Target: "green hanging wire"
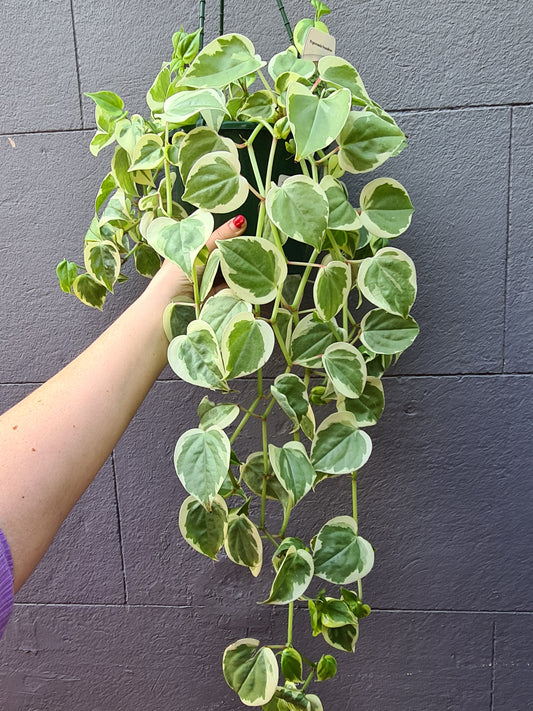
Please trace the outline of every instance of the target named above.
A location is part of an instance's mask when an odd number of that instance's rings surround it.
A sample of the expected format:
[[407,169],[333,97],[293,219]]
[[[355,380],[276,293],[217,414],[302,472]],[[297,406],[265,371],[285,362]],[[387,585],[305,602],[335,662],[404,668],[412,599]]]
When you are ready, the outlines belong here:
[[220,0],[219,5],[219,36],[220,36],[224,34],[224,0]]
[[200,30],[199,45],[199,49],[202,50],[204,45],[204,36],[205,14],[205,0],[200,0]]
[[281,14],[289,37],[289,40],[292,44],[293,40],[293,33],[288,19],[284,8],[282,0],[277,0],[277,4]]

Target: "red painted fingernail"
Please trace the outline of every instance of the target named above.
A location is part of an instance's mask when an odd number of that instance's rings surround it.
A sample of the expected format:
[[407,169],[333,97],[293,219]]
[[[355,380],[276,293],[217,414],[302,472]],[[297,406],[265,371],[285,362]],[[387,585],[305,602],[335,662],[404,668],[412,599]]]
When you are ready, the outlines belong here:
[[244,225],[245,221],[245,217],[241,215],[237,215],[233,220],[233,223],[236,228],[239,229]]

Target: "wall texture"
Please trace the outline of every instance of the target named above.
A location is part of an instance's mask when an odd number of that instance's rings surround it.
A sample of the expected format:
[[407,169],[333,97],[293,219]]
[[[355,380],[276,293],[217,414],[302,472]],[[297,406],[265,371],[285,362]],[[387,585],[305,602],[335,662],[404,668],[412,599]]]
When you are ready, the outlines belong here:
[[[325,682],[318,691],[328,711],[527,711],[533,691],[533,498],[531,421],[533,413],[532,156],[533,142],[532,7],[522,0],[358,0],[337,0],[329,23],[341,53],[358,68],[372,96],[393,113],[410,138],[410,148],[383,168],[407,187],[416,207],[412,228],[400,243],[417,263],[420,290],[414,314],[423,331],[386,381],[387,412],[373,432],[374,454],[360,474],[361,527],[378,552],[376,566],[364,585],[373,613],[362,625],[356,655],[341,657],[339,683]],[[198,394],[165,370],[114,453],[65,524],[43,562],[17,598],[16,610],[0,648],[0,707],[6,711],[228,711],[240,706],[220,674],[220,655],[227,644],[240,637],[279,634],[285,622],[279,611],[256,607],[255,600],[265,598],[266,580],[252,581],[247,571],[199,557],[180,539],[176,518],[184,496],[169,458],[177,435],[194,424]],[[88,151],[93,125],[92,108],[81,93],[110,87],[122,96],[132,111],[143,111],[143,93],[170,50],[171,33],[182,24],[191,31],[197,25],[197,4],[179,0],[148,3],[137,0],[4,0],[1,7],[0,100],[0,259],[1,407],[5,410],[74,357],[142,290],[141,279],[124,286],[102,316],[59,291],[53,269],[64,256],[76,260],[107,159],[94,159]],[[250,35],[264,56],[284,48],[285,36],[275,4],[228,2],[226,28]],[[338,483],[330,487],[330,511],[317,511],[312,499],[296,511],[310,534],[334,511],[346,509],[346,493]],[[308,13],[306,0],[286,1],[291,23]],[[210,38],[217,31],[214,14],[208,20]]]

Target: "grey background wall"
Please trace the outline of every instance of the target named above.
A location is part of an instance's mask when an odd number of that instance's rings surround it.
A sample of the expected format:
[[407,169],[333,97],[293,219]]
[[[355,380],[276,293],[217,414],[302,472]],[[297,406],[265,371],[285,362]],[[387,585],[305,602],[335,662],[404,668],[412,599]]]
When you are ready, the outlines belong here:
[[[386,381],[387,412],[372,433],[375,454],[360,473],[361,529],[376,548],[377,565],[365,583],[365,595],[374,612],[363,624],[356,654],[342,656],[338,683],[326,682],[318,690],[327,711],[527,711],[533,694],[532,437],[533,363],[531,154],[533,149],[532,7],[521,0],[449,0],[436,4],[413,0],[337,0],[329,24],[340,52],[358,68],[372,96],[393,113],[410,138],[410,147],[382,169],[405,184],[417,209],[411,230],[399,243],[417,263],[420,289],[414,314],[423,331]],[[245,635],[273,639],[285,627],[284,613],[255,606],[268,584],[225,562],[215,564],[196,555],[180,538],[176,519],[184,494],[172,469],[171,452],[178,434],[194,425],[198,394],[165,371],[100,474],[65,524],[45,559],[17,598],[14,615],[0,647],[0,706],[7,711],[192,711],[240,708],[220,674],[220,656],[226,644]],[[196,2],[120,0],[4,0],[0,9],[0,275],[0,404],[5,410],[79,353],[144,287],[140,278],[121,288],[102,316],[58,291],[54,270],[61,257],[77,258],[106,160],[89,155],[94,113],[81,92],[109,88],[118,92],[132,111],[144,111],[143,93],[170,50],[171,33],[182,24],[191,31],[197,24]],[[226,27],[254,37],[258,52],[265,56],[283,48],[286,38],[274,3],[241,2],[228,2]],[[329,510],[317,510],[314,500],[299,505],[302,524],[310,535],[334,512],[346,510],[346,490],[337,481],[329,489]],[[287,0],[287,13],[292,23],[308,13],[306,0]],[[210,38],[216,33],[215,10],[208,20]]]

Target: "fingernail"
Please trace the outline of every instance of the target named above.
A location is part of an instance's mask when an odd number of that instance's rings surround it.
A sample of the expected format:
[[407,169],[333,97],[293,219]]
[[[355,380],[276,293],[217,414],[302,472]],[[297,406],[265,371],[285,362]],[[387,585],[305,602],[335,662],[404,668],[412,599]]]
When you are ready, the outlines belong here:
[[241,215],[237,215],[233,220],[233,223],[236,228],[239,229],[244,225],[245,221],[245,217]]

